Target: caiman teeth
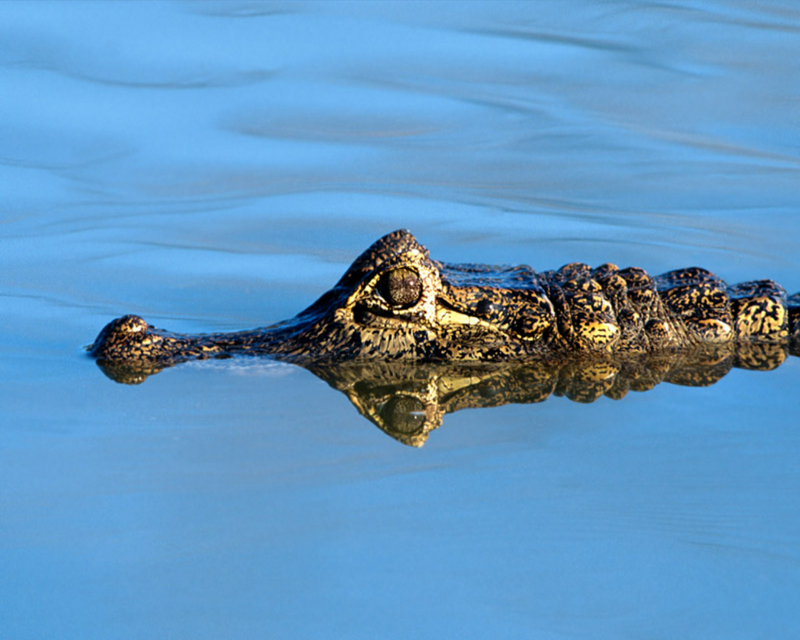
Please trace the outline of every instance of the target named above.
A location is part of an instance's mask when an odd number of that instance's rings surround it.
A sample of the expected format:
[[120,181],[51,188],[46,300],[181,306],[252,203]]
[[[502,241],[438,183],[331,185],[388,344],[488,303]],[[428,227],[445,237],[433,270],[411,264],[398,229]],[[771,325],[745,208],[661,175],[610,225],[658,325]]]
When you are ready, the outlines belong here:
[[439,325],[448,326],[458,325],[474,327],[480,327],[488,329],[495,329],[495,327],[489,323],[476,317],[452,309],[437,305],[436,312],[436,320]]

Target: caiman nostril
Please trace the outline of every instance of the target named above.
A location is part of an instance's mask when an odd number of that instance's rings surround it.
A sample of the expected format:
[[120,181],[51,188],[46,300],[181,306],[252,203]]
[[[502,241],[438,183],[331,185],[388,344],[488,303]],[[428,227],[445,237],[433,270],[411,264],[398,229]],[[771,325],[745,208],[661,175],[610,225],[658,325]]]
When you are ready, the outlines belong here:
[[139,316],[135,315],[126,315],[116,321],[119,324],[115,327],[119,332],[134,333],[145,332],[148,328],[147,322]]

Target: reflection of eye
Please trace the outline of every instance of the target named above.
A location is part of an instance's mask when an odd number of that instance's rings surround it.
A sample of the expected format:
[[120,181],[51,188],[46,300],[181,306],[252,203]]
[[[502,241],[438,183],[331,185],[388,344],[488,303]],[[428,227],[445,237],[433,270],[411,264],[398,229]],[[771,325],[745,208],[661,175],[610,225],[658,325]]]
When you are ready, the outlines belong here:
[[416,270],[409,268],[402,267],[384,273],[381,277],[378,286],[380,292],[389,303],[396,307],[403,308],[407,308],[418,302],[422,294],[422,283]]
[[400,435],[412,435],[422,430],[425,425],[425,407],[419,399],[412,397],[399,395],[393,397],[380,409],[379,413],[388,429]]

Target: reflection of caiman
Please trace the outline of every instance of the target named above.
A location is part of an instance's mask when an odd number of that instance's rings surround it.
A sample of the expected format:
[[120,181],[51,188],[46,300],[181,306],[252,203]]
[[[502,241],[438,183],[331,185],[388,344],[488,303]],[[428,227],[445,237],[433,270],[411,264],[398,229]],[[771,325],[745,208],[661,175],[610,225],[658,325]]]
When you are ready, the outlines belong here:
[[717,345],[694,350],[602,356],[589,359],[493,363],[437,363],[377,362],[310,365],[309,369],[333,387],[345,393],[362,415],[398,441],[413,446],[422,446],[431,431],[441,425],[444,415],[464,408],[487,408],[513,403],[521,404],[541,402],[552,396],[563,396],[577,402],[593,402],[602,396],[620,400],[630,391],[648,391],[661,382],[690,386],[708,386],[718,381],[734,367],[765,370],[779,366],[786,356],[785,348],[778,343],[743,343],[734,349],[729,345]]
[[108,370],[150,373],[185,360],[243,354],[266,355],[304,365],[350,361],[459,362],[498,362],[586,358],[606,354],[654,353],[742,343],[768,343],[796,353],[800,337],[800,293],[788,298],[784,290],[772,281],[762,280],[729,286],[710,272],[697,268],[680,269],[653,278],[639,268],[620,269],[608,263],[595,269],[575,262],[555,271],[536,273],[528,266],[508,267],[441,263],[430,259],[427,251],[409,232],[400,230],[384,236],[358,257],[334,288],[294,318],[269,327],[244,332],[189,335],[172,333],[151,327],[140,316],[126,316],[108,323],[89,350]]

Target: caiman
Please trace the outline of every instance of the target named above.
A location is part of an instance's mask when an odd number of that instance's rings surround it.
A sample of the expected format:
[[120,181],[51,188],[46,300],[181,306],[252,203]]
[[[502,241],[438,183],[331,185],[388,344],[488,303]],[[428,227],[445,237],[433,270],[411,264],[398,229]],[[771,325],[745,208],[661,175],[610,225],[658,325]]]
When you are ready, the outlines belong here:
[[233,333],[179,334],[155,328],[134,314],[111,321],[88,349],[103,367],[141,371],[145,375],[186,360],[247,354],[264,355],[310,367],[321,363],[362,362],[494,362],[559,361],[608,354],[629,354],[695,350],[709,347],[735,349],[742,344],[770,344],[773,358],[800,353],[800,294],[788,297],[784,289],[770,279],[728,285],[711,272],[693,266],[650,277],[642,268],[619,268],[611,263],[594,268],[576,262],[551,271],[537,272],[528,266],[495,267],[478,264],[453,264],[435,261],[409,231],[397,230],[381,238],[358,257],[334,287],[296,317],[265,328]]

